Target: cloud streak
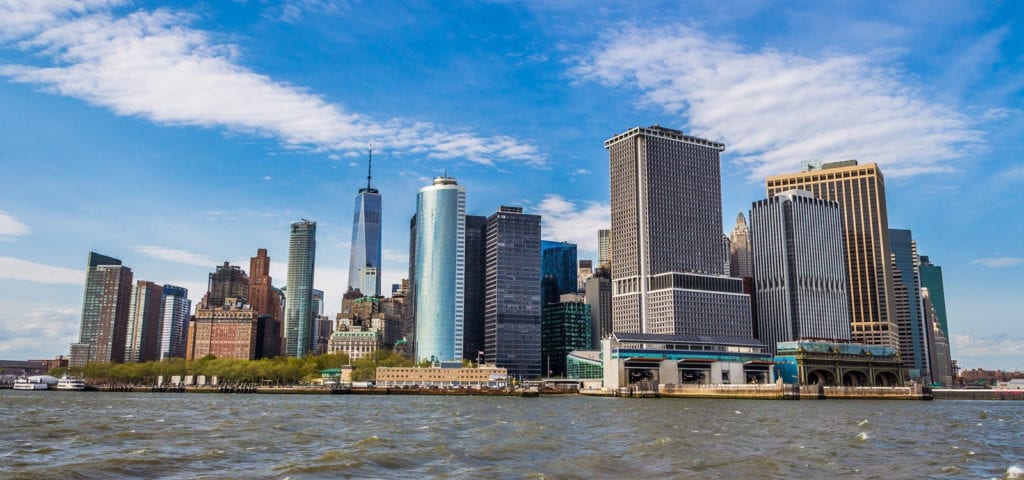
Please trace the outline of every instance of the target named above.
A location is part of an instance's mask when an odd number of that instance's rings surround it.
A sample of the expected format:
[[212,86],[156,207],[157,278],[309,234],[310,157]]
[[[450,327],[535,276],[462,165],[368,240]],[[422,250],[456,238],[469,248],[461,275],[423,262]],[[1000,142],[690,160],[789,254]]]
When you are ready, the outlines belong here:
[[[350,111],[302,88],[253,71],[239,63],[240,50],[236,45],[218,42],[212,33],[192,28],[192,15],[167,9],[141,10],[119,18],[108,12],[86,13],[87,7],[67,7],[62,12],[58,7],[36,16],[22,16],[27,24],[0,23],[0,38],[23,38],[17,45],[44,58],[49,67],[15,64],[0,65],[0,74],[16,82],[37,85],[50,92],[87,101],[122,115],[143,118],[164,125],[216,128],[280,140],[285,147],[312,151],[353,153],[364,149],[369,144],[401,154],[416,154],[435,159],[466,159],[484,166],[513,161],[541,168],[547,161],[534,145],[506,136],[481,136],[467,130],[450,130],[428,122],[398,118],[379,120]],[[0,2],[0,18],[13,14],[22,5]]]
[[570,72],[578,78],[595,81],[608,86],[632,88],[640,92],[640,103],[682,117],[694,134],[727,142],[728,148],[738,154],[737,162],[749,168],[751,179],[794,170],[802,160],[854,158],[883,165],[890,177],[951,170],[950,162],[980,144],[979,133],[971,128],[969,119],[947,107],[926,101],[901,74],[873,64],[868,57],[851,55],[814,58],[768,49],[752,52],[730,42],[715,40],[699,31],[685,27],[651,29],[628,28],[603,35],[610,39],[596,46]]
[[30,234],[31,230],[28,226],[15,218],[5,211],[0,210],[0,239],[7,237],[15,237],[24,236]]
[[46,265],[10,257],[0,257],[0,279],[6,279],[51,284],[61,284],[84,285],[85,277],[85,271],[81,270]]
[[218,263],[205,255],[191,253],[183,250],[151,245],[140,245],[133,248],[134,251],[149,257],[169,262],[193,266],[210,268],[212,271]]
[[1024,265],[1024,258],[1016,257],[1010,257],[1002,257],[982,258],[974,260],[969,263],[972,265],[979,265],[990,268],[1000,268],[1013,267],[1021,265]]

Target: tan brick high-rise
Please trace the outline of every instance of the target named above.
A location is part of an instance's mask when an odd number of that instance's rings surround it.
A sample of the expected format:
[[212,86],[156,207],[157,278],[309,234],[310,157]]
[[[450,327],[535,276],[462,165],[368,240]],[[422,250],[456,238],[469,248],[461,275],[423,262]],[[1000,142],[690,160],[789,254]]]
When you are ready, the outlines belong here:
[[899,348],[898,328],[895,321],[894,298],[884,178],[877,164],[860,165],[854,160],[805,167],[804,172],[768,177],[766,182],[768,198],[788,190],[800,189],[812,192],[816,197],[838,202],[842,210],[844,243],[846,248],[852,337],[855,342]]

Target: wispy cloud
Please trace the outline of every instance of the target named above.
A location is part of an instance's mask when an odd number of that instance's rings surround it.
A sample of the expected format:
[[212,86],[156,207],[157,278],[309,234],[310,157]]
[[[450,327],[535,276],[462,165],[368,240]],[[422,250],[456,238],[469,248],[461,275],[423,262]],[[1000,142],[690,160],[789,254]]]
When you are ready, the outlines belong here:
[[0,279],[7,279],[50,284],[84,284],[85,276],[84,269],[82,270],[46,265],[10,257],[0,257]]
[[60,354],[67,354],[70,343],[77,341],[78,331],[80,323],[80,309],[68,307],[33,306],[6,303],[0,306],[5,313],[0,319],[0,354],[7,358],[28,358],[48,356],[54,357]]
[[1016,267],[1014,266],[1024,265],[1024,258],[1007,256],[1001,257],[982,258],[974,260],[969,263],[972,265],[979,265],[991,268]]
[[556,194],[548,194],[537,207],[537,211],[542,217],[542,227],[544,239],[560,241],[565,241],[576,244],[579,250],[586,252],[597,252],[597,230],[610,226],[610,205],[597,202],[587,202],[581,206]]
[[803,160],[856,158],[882,164],[890,176],[952,170],[949,160],[958,158],[980,141],[968,118],[947,107],[926,101],[905,75],[875,64],[865,56],[847,55],[813,58],[770,49],[750,52],[731,42],[716,40],[699,31],[685,27],[651,29],[630,28],[610,32],[571,72],[578,77],[615,87],[637,88],[642,104],[679,116],[695,134],[726,142],[729,149],[739,154],[738,161],[750,168],[752,179],[792,170]]
[[32,231],[29,227],[15,218],[5,211],[0,210],[0,241],[6,237],[16,237],[28,235]]
[[58,0],[36,1],[1,0],[0,5],[0,40],[10,39],[36,33],[45,28],[55,23],[68,14],[80,14],[107,8],[124,3],[124,0]]
[[[88,101],[121,115],[142,117],[159,124],[209,127],[278,139],[286,147],[325,152],[359,153],[369,144],[399,154],[418,154],[437,159],[466,159],[486,166],[511,160],[542,168],[547,161],[535,146],[508,136],[482,136],[468,130],[448,129],[429,122],[398,118],[378,120],[350,111],[300,87],[255,72],[238,62],[241,50],[235,45],[218,42],[213,33],[191,28],[192,15],[167,9],[151,11],[141,10],[119,18],[108,12],[88,13],[88,9],[67,7],[33,17],[23,17],[27,25],[0,22],[0,38],[22,38],[17,46],[46,58],[54,66],[0,65],[0,74],[18,82],[37,85],[51,92]],[[20,3],[0,2],[0,18],[5,18],[22,8]]]
[[1007,335],[979,336],[953,334],[951,340],[951,348],[953,355],[958,361],[960,365],[966,368],[1013,369],[1020,369],[1022,365],[1020,363],[1024,356],[1024,338]]
[[140,245],[133,248],[134,251],[149,257],[169,262],[201,267],[205,267],[213,269],[218,264],[208,256],[171,248],[151,245]]

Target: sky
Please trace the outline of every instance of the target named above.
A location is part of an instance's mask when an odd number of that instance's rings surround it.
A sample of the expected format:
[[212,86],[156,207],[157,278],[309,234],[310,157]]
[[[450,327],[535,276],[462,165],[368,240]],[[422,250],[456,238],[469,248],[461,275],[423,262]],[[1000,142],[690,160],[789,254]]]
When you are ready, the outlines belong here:
[[889,227],[911,229],[920,253],[943,267],[953,357],[965,368],[1024,369],[1024,226],[1024,8],[1017,2],[818,2],[726,1],[611,3],[588,1],[517,2],[263,1],[150,2],[121,0],[0,0],[0,359],[53,358],[78,339],[86,258],[92,250],[122,259],[138,279],[185,286],[194,303],[204,295],[208,273],[225,260],[247,268],[258,247],[269,249],[275,286],[285,284],[289,224],[304,218],[318,222],[315,287],[326,292],[326,314],[337,312],[347,277],[354,195],[365,182],[367,153],[373,146],[374,186],[383,194],[383,284],[391,285],[407,275],[409,219],[415,211],[416,192],[444,171],[467,187],[467,213],[486,216],[507,204],[542,215],[543,238],[578,243],[581,258],[596,258],[597,229],[609,225],[608,157],[603,141],[632,127],[658,124],[727,144],[722,157],[723,229],[730,232],[737,214],[765,196],[764,176],[798,171],[802,161],[854,159],[879,165],[886,177]]

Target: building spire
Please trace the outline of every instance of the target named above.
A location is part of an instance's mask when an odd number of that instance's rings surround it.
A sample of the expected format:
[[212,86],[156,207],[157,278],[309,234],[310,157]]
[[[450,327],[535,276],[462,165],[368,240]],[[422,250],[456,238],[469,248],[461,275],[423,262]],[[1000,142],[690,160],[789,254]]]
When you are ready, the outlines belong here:
[[367,184],[367,190],[371,190],[372,167],[372,144],[370,144],[369,153],[368,167]]

